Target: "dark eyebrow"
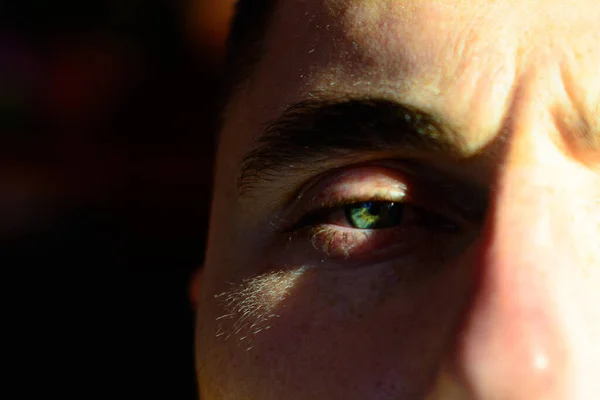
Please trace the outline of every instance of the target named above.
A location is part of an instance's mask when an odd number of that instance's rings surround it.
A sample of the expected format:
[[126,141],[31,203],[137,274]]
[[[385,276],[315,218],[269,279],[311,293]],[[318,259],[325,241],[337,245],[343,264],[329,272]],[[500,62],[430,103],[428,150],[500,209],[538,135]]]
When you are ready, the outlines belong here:
[[464,153],[462,139],[452,127],[440,118],[412,106],[388,100],[378,99],[353,99],[341,101],[308,101],[297,103],[287,108],[278,119],[268,124],[262,136],[257,139],[255,148],[249,152],[242,162],[239,184],[240,193],[244,194],[256,187],[260,182],[272,180],[291,170],[297,170],[336,158],[341,158],[360,152],[390,152],[438,154],[443,153],[449,156],[459,156]]

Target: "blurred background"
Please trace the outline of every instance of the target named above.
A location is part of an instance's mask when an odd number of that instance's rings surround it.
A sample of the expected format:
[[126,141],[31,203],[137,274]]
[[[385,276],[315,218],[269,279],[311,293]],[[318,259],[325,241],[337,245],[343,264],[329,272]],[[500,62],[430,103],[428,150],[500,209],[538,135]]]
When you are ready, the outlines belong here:
[[203,261],[211,183],[217,97],[224,46],[233,0],[0,0],[0,265],[7,296],[4,330],[28,343],[21,348],[9,341],[19,355],[10,367],[28,374],[30,384],[21,388],[23,397],[36,386],[53,387],[88,398],[92,394],[106,393],[106,398],[137,398],[196,399],[193,347],[194,318],[190,297],[190,278]]

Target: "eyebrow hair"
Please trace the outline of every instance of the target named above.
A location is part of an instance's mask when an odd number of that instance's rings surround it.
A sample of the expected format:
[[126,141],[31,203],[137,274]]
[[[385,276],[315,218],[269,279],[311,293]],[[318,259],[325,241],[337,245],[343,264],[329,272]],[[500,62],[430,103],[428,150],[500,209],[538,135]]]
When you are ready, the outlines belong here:
[[462,136],[441,118],[410,105],[383,99],[351,99],[340,101],[305,101],[289,106],[280,117],[267,125],[263,135],[257,139],[255,148],[248,153],[242,162],[238,184],[241,196],[248,193],[264,182],[271,181],[291,170],[297,170],[336,158],[343,158],[359,152],[390,152],[438,154],[442,153],[448,156],[464,157],[465,149]]

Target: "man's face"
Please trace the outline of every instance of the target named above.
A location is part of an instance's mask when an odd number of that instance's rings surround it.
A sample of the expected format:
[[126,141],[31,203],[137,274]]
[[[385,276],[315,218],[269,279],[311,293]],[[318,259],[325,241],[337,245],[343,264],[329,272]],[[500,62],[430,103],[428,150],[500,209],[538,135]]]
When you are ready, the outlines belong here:
[[265,51],[250,78],[232,97],[221,134],[209,242],[198,311],[197,350],[198,377],[202,399],[529,399],[594,399],[600,397],[600,22],[600,2],[552,0],[511,1],[281,0],[265,39]]

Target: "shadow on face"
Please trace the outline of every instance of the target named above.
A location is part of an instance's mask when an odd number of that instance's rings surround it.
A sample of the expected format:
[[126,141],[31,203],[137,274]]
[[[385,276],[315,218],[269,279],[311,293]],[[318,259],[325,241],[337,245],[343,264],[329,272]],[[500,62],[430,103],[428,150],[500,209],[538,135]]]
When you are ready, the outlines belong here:
[[263,51],[251,74],[232,94],[225,113],[220,142],[207,262],[200,291],[197,337],[197,367],[201,394],[207,399],[450,399],[587,399],[600,392],[595,375],[600,357],[600,248],[600,145],[600,53],[598,49],[600,8],[597,2],[545,2],[331,1],[312,2],[280,1],[261,43]]

